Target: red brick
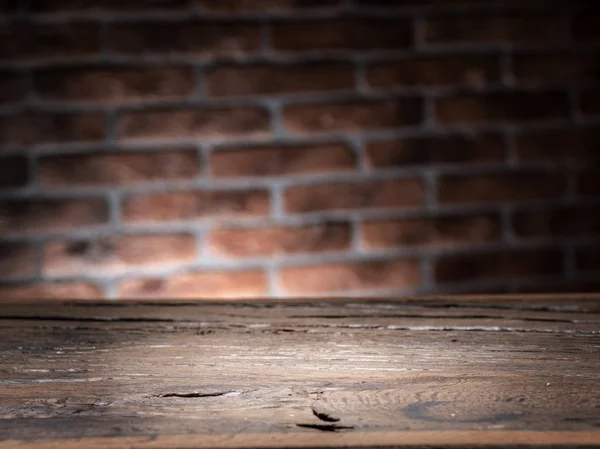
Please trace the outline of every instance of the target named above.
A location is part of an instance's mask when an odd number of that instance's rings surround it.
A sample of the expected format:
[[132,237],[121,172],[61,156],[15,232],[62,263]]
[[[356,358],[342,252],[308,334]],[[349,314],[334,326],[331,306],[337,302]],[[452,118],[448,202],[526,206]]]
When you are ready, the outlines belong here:
[[0,72],[0,104],[15,103],[24,100],[27,94],[27,83],[24,75],[11,72]]
[[142,194],[130,196],[125,200],[123,214],[125,222],[134,222],[182,220],[186,219],[190,220],[206,218],[232,218],[248,216],[265,216],[269,210],[269,196],[266,191],[258,190],[234,191],[179,191],[175,192]]
[[[0,277],[4,278],[11,277],[21,277],[34,275],[36,271],[35,254],[34,248],[31,245],[24,243],[0,242]],[[0,298],[3,298],[1,293],[0,289]]]
[[583,90],[580,94],[580,105],[582,113],[586,115],[591,115],[595,116],[600,115],[600,89],[589,89]]
[[292,105],[285,108],[283,115],[283,123],[291,131],[298,134],[305,133],[331,131],[348,131],[382,129],[416,125],[422,121],[422,104],[421,100],[414,98],[391,100],[349,101],[327,104],[308,104]]
[[41,113],[27,113],[17,114],[0,117],[0,145],[34,144],[81,141],[99,141],[105,137],[106,127],[106,117],[100,113]]
[[120,139],[129,140],[164,139],[205,138],[214,139],[241,136],[254,137],[267,135],[269,128],[269,118],[267,112],[261,108],[241,107],[235,109],[217,108],[190,108],[180,109],[147,109],[122,113],[118,122],[118,134]]
[[62,300],[68,300],[72,299],[83,300],[87,300],[102,299],[104,296],[101,289],[95,284],[83,282],[55,282],[51,283],[40,283],[28,285],[5,285],[0,288],[0,297],[5,301],[10,300],[14,301],[19,300],[49,300],[53,299]]
[[116,236],[89,240],[57,241],[47,244],[43,253],[43,268],[45,273],[49,275],[73,275],[104,274],[110,272],[131,270],[140,267],[158,266],[194,260],[196,256],[195,237],[189,234],[156,235],[138,235]]
[[600,246],[587,246],[578,248],[576,254],[576,258],[577,270],[585,272],[596,271],[600,271]]
[[346,63],[338,63],[325,62],[321,63],[312,63],[288,65],[278,64],[224,65],[217,66],[206,71],[204,80],[207,94],[212,97],[244,95],[274,94],[348,90],[354,88],[354,73],[351,65]]
[[0,156],[0,189],[5,188],[9,188],[22,187],[28,183],[28,162],[26,158],[21,156]]
[[38,174],[38,182],[45,186],[105,185],[123,185],[144,182],[186,179],[192,179],[198,176],[200,172],[200,166],[196,150],[173,150],[166,151],[109,153],[105,152],[82,155],[65,155],[44,157],[39,161]]
[[444,176],[439,180],[438,187],[439,201],[444,204],[491,203],[514,202],[520,202],[529,200],[551,198],[559,198],[565,191],[566,184],[564,175],[533,171],[522,171],[502,174],[496,173],[474,175],[450,175]]
[[45,59],[68,59],[94,56],[99,54],[101,49],[99,35],[99,25],[91,23],[46,24],[20,23],[0,25],[0,60],[6,59],[10,60]]
[[600,143],[600,132],[592,128],[581,128],[583,129],[553,130],[536,131],[519,135],[516,140],[517,154],[519,159],[525,161],[550,161],[562,164],[566,162],[580,161],[586,163],[596,161],[600,158],[600,154],[597,150]]
[[281,270],[281,283],[286,293],[295,295],[300,294],[344,292],[351,291],[368,291],[392,289],[403,289],[413,287],[420,283],[420,271],[418,262],[411,260],[385,260],[383,261],[367,261],[351,263],[324,264],[307,266],[289,267]]
[[431,218],[423,218],[388,220],[379,220],[369,221],[362,224],[363,245],[367,248],[378,249],[385,249],[398,246],[411,246],[418,245],[436,247],[442,247],[466,244],[476,244],[497,241],[500,237],[500,221],[498,215],[476,215],[474,216],[443,216]]
[[495,56],[464,56],[455,55],[442,57],[423,57],[390,62],[377,63],[367,68],[366,78],[370,86],[380,88],[426,86],[448,86],[457,85],[478,88],[499,80],[499,59]]
[[600,67],[597,54],[590,53],[574,52],[570,51],[568,52],[552,52],[519,54],[514,56],[513,67],[513,71],[517,81],[532,83],[568,82],[593,80],[597,78]]
[[293,213],[300,213],[332,210],[357,209],[363,209],[415,207],[421,205],[423,196],[423,187],[420,181],[415,179],[399,179],[395,180],[371,181],[361,181],[290,187],[285,195],[286,211]]
[[583,196],[600,196],[600,171],[596,170],[591,171],[585,171],[578,176],[578,193]]
[[526,250],[495,252],[485,252],[474,254],[459,254],[442,257],[436,262],[435,271],[436,280],[441,283],[509,279],[543,275],[559,275],[562,270],[563,257],[561,251],[550,249],[542,249],[538,250]]
[[318,145],[266,146],[231,149],[223,149],[213,153],[211,157],[212,175],[216,177],[226,177],[249,176],[257,177],[272,176],[282,176],[331,172],[351,170],[356,167],[355,157],[352,151],[343,144],[330,143]]
[[530,210],[518,211],[513,218],[513,226],[516,234],[522,237],[543,237],[556,236],[573,237],[588,234],[600,234],[600,208],[592,206],[572,206],[568,207],[564,207],[541,210]]
[[58,100],[106,102],[119,102],[128,100],[181,98],[193,91],[194,87],[193,71],[188,67],[151,67],[143,68],[119,67],[101,68],[94,68],[76,68],[44,70],[35,74],[35,84],[37,93],[43,99]]
[[412,34],[410,20],[403,18],[356,18],[349,19],[293,21],[277,22],[272,25],[272,45],[276,50],[289,52],[335,50],[353,50],[357,51],[403,49],[412,45]]
[[433,17],[426,20],[424,38],[428,43],[445,43],[462,42],[485,43],[523,42],[532,42],[539,43],[560,41],[568,38],[568,17],[553,15],[530,15],[526,14],[510,15],[496,15],[450,15],[442,17]]
[[438,98],[435,103],[436,117],[438,123],[445,125],[494,121],[527,121],[561,119],[569,119],[569,102],[566,93],[557,91],[545,92],[536,91],[532,92],[519,91],[521,92],[481,94],[467,94],[456,96]]
[[255,13],[290,12],[322,9],[342,5],[344,0],[196,0],[195,3],[205,11],[220,13]]
[[37,13],[76,12],[90,13],[97,12],[134,12],[150,10],[153,11],[167,11],[185,9],[189,4],[189,0],[145,0],[141,2],[134,0],[31,0],[29,6],[30,11]]
[[152,278],[148,279],[135,279],[123,281],[120,287],[120,296],[124,298],[159,298],[180,299],[184,298],[197,299],[238,299],[262,297],[266,295],[267,283],[265,274],[259,270],[247,270],[243,271],[216,271],[190,272],[172,276],[167,279]]
[[303,253],[316,253],[348,250],[350,245],[351,235],[349,224],[331,222],[299,227],[267,227],[250,229],[232,228],[221,228],[210,233],[208,240],[208,246],[211,252],[215,255],[226,257],[243,257],[270,256]]
[[591,40],[600,40],[600,14],[594,10],[587,10],[575,16],[572,27],[573,33],[576,40],[584,41]]
[[159,53],[182,54],[193,54],[203,56],[228,56],[251,53],[261,49],[261,34],[258,25],[253,25],[230,23],[187,22],[140,22],[115,25],[109,36],[109,47],[116,52],[138,54]]
[[483,134],[474,136],[452,135],[429,137],[418,137],[395,140],[375,141],[367,144],[367,152],[369,164],[373,167],[380,168],[409,166],[416,165],[467,164],[497,162],[503,162],[505,147],[502,137],[494,134]]
[[108,220],[108,213],[105,201],[97,198],[62,200],[39,199],[5,200],[0,202],[0,233],[45,232],[74,229],[79,229],[84,227],[105,224]]

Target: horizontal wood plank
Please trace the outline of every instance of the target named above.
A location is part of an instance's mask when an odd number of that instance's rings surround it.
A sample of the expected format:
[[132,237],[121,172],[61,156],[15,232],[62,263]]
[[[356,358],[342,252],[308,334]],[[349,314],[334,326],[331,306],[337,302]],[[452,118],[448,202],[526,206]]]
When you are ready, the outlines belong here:
[[412,298],[393,300],[343,300],[223,302],[78,302],[0,303],[0,448],[93,447],[121,448],[260,447],[489,446],[600,446],[600,295],[563,296]]

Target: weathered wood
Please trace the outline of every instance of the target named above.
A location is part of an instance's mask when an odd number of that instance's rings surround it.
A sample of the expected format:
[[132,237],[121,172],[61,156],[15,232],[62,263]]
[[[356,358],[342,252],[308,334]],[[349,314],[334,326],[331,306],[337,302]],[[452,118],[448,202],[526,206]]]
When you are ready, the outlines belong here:
[[560,445],[600,447],[600,295],[560,297],[487,297],[411,298],[399,300],[347,300],[243,302],[90,302],[0,303],[0,448],[97,447],[109,448],[270,447],[530,445],[547,446]]

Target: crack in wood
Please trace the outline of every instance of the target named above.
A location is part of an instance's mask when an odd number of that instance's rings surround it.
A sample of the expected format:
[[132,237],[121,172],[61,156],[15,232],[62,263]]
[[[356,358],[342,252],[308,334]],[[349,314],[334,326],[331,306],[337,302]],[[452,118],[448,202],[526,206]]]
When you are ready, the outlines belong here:
[[315,416],[321,420],[327,422],[336,422],[340,421],[340,418],[336,416],[331,412],[321,409],[315,404],[313,404],[312,407],[312,411]]
[[336,424],[319,424],[301,423],[297,423],[296,426],[306,428],[329,432],[335,432],[340,430],[344,430],[353,429],[355,426],[347,426]]
[[233,392],[234,391],[229,391],[206,392],[186,392],[180,393],[182,392],[167,393],[155,395],[152,397],[171,398],[169,397],[190,398],[195,398],[214,397],[223,396]]

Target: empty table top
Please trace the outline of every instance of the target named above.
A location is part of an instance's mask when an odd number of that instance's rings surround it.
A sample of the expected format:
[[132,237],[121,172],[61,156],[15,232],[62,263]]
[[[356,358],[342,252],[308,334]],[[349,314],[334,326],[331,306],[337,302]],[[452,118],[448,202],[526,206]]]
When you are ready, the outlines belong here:
[[0,448],[205,448],[495,446],[600,446],[600,295],[562,296],[470,296],[391,299],[341,299],[234,302],[185,301],[129,302],[0,302]]

